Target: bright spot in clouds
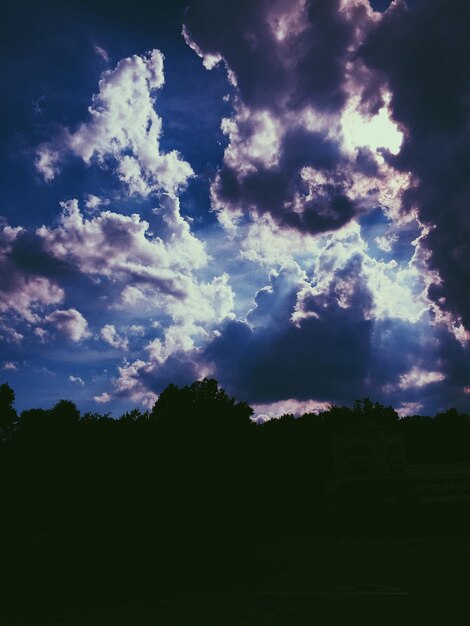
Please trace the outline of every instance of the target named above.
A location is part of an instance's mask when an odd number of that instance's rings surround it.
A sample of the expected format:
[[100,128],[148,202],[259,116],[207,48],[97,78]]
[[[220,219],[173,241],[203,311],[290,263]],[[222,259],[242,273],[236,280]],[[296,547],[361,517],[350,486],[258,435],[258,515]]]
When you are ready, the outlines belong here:
[[429,384],[444,381],[446,376],[440,372],[423,370],[417,367],[413,367],[410,371],[400,377],[399,387],[402,389],[415,388],[420,388]]
[[377,114],[369,118],[361,115],[359,108],[359,102],[357,98],[352,98],[342,114],[341,124],[344,140],[344,146],[348,152],[353,152],[357,148],[368,148],[375,153],[378,149],[383,148],[389,151],[394,155],[398,154],[403,141],[403,134],[391,119],[389,110],[386,104],[379,110]]

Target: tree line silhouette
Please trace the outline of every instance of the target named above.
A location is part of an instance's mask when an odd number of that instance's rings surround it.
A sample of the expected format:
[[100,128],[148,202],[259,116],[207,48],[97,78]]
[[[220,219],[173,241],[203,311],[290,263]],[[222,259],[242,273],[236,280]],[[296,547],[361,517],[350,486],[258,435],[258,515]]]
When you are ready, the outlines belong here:
[[81,415],[73,401],[61,400],[48,410],[32,409],[16,414],[14,390],[6,383],[0,386],[0,469],[2,480],[0,539],[8,584],[77,577],[112,577],[131,572],[133,576],[173,576],[223,573],[228,577],[249,573],[254,557],[254,538],[264,533],[327,531],[335,524],[324,483],[335,474],[331,443],[336,435],[351,429],[388,428],[402,435],[408,463],[470,462],[470,416],[451,409],[432,418],[416,415],[399,419],[394,409],[366,399],[356,402],[353,407],[333,406],[322,412],[305,414],[296,418],[290,413],[260,424],[252,421],[253,409],[246,403],[230,398],[214,379],[204,379],[182,388],[169,384],[150,411],[134,409],[113,420],[109,414],[87,413]]

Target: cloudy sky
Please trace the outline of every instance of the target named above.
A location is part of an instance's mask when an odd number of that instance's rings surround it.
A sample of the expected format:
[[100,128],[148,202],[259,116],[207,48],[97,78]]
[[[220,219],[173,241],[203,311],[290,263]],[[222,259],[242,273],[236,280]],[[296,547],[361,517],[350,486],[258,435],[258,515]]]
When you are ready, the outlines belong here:
[[470,411],[470,2],[427,0],[136,0],[132,2],[31,0],[2,7],[1,127],[0,286],[0,382],[7,381],[16,389],[18,408],[53,405],[59,398],[71,398],[81,409],[118,414],[135,405],[151,406],[167,383],[186,384],[204,376],[215,377],[229,393],[252,404],[261,416],[310,410],[367,396],[393,406],[402,414],[433,413],[451,406]]

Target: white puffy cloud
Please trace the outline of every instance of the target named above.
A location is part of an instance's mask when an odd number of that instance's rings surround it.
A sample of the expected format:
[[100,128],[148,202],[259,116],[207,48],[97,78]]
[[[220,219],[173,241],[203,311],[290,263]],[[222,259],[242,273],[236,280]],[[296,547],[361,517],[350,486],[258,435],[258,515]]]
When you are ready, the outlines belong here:
[[86,338],[89,337],[88,325],[87,321],[80,312],[75,309],[71,308],[67,310],[57,310],[46,316],[45,321],[55,328],[58,331],[66,336],[72,341],[77,343]]
[[293,257],[310,258],[317,239],[314,235],[294,231],[290,231],[279,226],[268,213],[252,220],[249,225],[233,233],[233,239],[239,247],[242,257],[268,268],[290,262]]
[[343,138],[343,147],[353,155],[358,148],[367,148],[376,153],[379,161],[384,162],[378,150],[383,148],[396,155],[399,151],[403,141],[403,133],[392,120],[389,105],[392,96],[386,92],[382,96],[384,103],[382,107],[372,115],[364,116],[360,109],[360,96],[352,94],[341,116],[341,123]]
[[242,257],[266,268],[276,268],[297,265],[305,272],[303,288],[299,290],[299,301],[294,318],[302,318],[302,299],[321,295],[325,296],[333,290],[342,306],[348,307],[348,293],[351,287],[349,280],[339,279],[339,275],[355,260],[359,273],[356,278],[362,281],[371,293],[372,303],[370,314],[374,319],[394,318],[416,323],[429,309],[430,304],[426,297],[427,284],[423,274],[423,261],[417,240],[409,245],[414,253],[410,261],[398,262],[394,260],[386,261],[377,259],[371,254],[360,224],[355,219],[338,231],[318,236],[285,230],[275,223],[269,215],[263,215],[239,230],[233,239],[239,246]]
[[258,111],[252,111],[240,103],[237,114],[234,118],[223,118],[220,128],[229,139],[229,143],[224,154],[224,160],[229,166],[237,168],[240,173],[246,173],[256,170],[260,165],[268,168],[278,166],[282,139],[286,130],[284,122],[268,110]]
[[149,311],[159,310],[170,315],[174,323],[191,334],[197,325],[211,323],[222,320],[231,315],[233,296],[226,273],[215,277],[208,282],[201,281],[193,274],[208,264],[208,257],[203,243],[192,234],[188,224],[180,215],[178,199],[171,196],[164,196],[159,210],[166,228],[164,239],[150,235],[148,223],[140,219],[139,215],[126,216],[106,210],[88,219],[83,217],[76,200],[65,202],[59,224],[56,228],[40,227],[37,232],[49,254],[78,268],[81,272],[95,276],[104,276],[118,285],[123,285],[120,300],[117,306],[126,309],[138,306]]
[[[216,336],[218,327],[226,321],[234,318],[233,309],[234,294],[228,283],[228,275],[224,274],[207,283],[191,282],[185,299],[167,299],[164,306],[172,321],[170,325],[160,328],[161,336],[150,341],[145,348],[148,356],[147,360],[139,359],[132,363],[125,363],[119,370],[119,376],[115,383],[115,393],[129,396],[147,406],[152,406],[158,396],[148,388],[144,379],[150,380],[158,374],[159,369],[173,356],[182,356],[191,360],[196,357],[200,347]],[[149,292],[145,299],[150,311],[153,307],[152,294]],[[200,374],[205,375],[203,362]],[[197,369],[197,364],[193,362],[193,367]],[[156,327],[162,326],[157,323]]]
[[398,241],[398,235],[395,233],[393,233],[388,235],[378,236],[374,240],[378,248],[384,251],[384,252],[391,253],[393,249],[393,245]]
[[88,211],[93,212],[103,205],[109,205],[110,203],[109,199],[103,198],[93,194],[86,194],[85,207]]
[[0,314],[13,314],[30,323],[38,323],[40,312],[45,308],[52,305],[56,305],[62,302],[64,298],[64,291],[53,281],[43,276],[36,275],[20,265],[11,253],[18,239],[25,231],[21,228],[15,228],[5,225],[0,231]]
[[[112,284],[116,299],[107,305],[119,315],[139,314],[139,319],[144,318],[161,321],[153,338],[150,337],[146,346],[146,360],[138,360],[139,366],[126,365],[121,368],[115,387],[115,393],[141,397],[130,383],[141,374],[142,367],[149,371],[164,364],[171,356],[196,350],[211,337],[218,325],[233,317],[234,296],[227,272],[217,276],[210,275],[209,259],[204,244],[192,233],[188,224],[180,215],[178,198],[168,194],[161,196],[160,206],[155,211],[161,221],[160,233],[150,232],[150,225],[136,214],[129,217],[106,209],[87,217],[83,215],[76,200],[64,201],[58,225],[54,227],[43,226],[36,231],[48,254],[96,280],[104,277]],[[114,348],[128,350],[128,338],[119,334],[111,321],[101,328],[100,337]],[[129,333],[142,336],[145,332],[141,324],[134,324]],[[56,321],[56,314],[46,317],[47,322]],[[149,402],[145,391],[142,401]]]
[[[234,295],[225,275],[202,281],[194,276],[209,260],[201,242],[193,236],[186,221],[181,218],[177,199],[172,195],[163,196],[159,211],[168,232],[159,237],[150,235],[149,224],[136,215],[129,217],[105,210],[89,219],[84,219],[75,200],[65,203],[58,228],[42,228],[37,231],[50,255],[76,266],[81,272],[98,277],[102,275],[123,288],[116,305],[125,311],[134,308],[153,317],[156,311],[169,317],[155,338],[146,345],[147,359],[121,368],[117,386],[119,392],[137,393],[130,382],[137,380],[142,372],[162,365],[175,353],[190,353],[209,340],[224,321],[233,318]],[[174,191],[187,180],[192,170],[174,153],[160,155],[159,144],[161,121],[154,111],[155,91],[163,85],[162,57],[156,50],[146,56],[133,56],[120,62],[116,68],[103,74],[99,91],[90,108],[90,119],[73,132],[66,131],[59,142],[40,145],[38,166],[50,180],[67,150],[90,164],[96,163],[103,166],[113,161],[116,173],[132,193],[144,195],[157,191]],[[223,130],[230,137],[224,161],[241,175],[263,167],[269,169],[278,168],[281,145],[288,131],[335,133],[338,129],[325,114],[320,117],[310,106],[300,111],[253,110],[239,101],[233,119],[223,121]],[[280,258],[279,246],[267,252],[276,221],[267,213],[253,222],[246,242],[242,244],[243,255],[252,259],[257,257],[267,264],[277,255],[276,266]],[[298,232],[299,247],[293,241],[293,234],[278,229],[276,244],[281,240],[285,264],[289,264],[293,245],[310,256],[314,237]],[[109,324],[102,330],[101,337],[111,345],[126,347],[113,325]],[[274,27],[280,43],[286,28],[286,15],[280,11]],[[99,198],[89,196],[86,207],[93,210],[99,209]],[[258,241],[262,230],[265,246]],[[220,220],[224,219],[224,207],[221,207]]]
[[[170,324],[153,323],[161,336],[149,341],[145,347],[147,358],[137,360],[131,363],[126,361],[118,368],[119,376],[114,382],[114,395],[125,395],[149,407],[153,405],[158,396],[151,388],[151,381],[158,377],[160,371],[172,357],[187,359],[191,364],[192,369],[203,377],[208,373],[205,362],[199,363],[198,354],[202,346],[217,335],[217,328],[226,321],[234,318],[233,310],[234,294],[228,282],[228,274],[223,274],[206,283],[195,281],[189,282],[185,299],[166,298],[162,303],[171,320]],[[155,310],[155,299],[150,290],[143,290],[138,297],[134,288],[126,288],[126,294],[132,293],[131,302],[134,307],[137,302],[144,301],[150,312]]]
[[119,178],[131,193],[145,196],[155,192],[174,192],[186,183],[193,172],[191,166],[181,158],[176,151],[165,153],[160,151],[160,138],[162,130],[162,121],[155,111],[156,91],[162,87],[164,82],[163,65],[163,55],[156,49],[144,55],[135,55],[121,60],[115,68],[104,72],[99,83],[99,93],[94,96],[89,110],[90,120],[81,124],[74,132],[65,129],[56,140],[39,146],[37,150],[36,168],[48,182],[57,175],[62,161],[69,152],[80,158],[87,164],[96,163],[105,168],[111,160]]
[[14,311],[27,321],[32,323],[38,321],[38,317],[37,310],[46,306],[61,303],[64,297],[64,293],[62,289],[52,282],[43,277],[36,277],[23,273],[18,273],[9,276],[9,283],[14,281],[14,285],[10,284],[10,289],[0,295],[0,312]]
[[114,325],[110,324],[106,324],[100,331],[100,336],[106,343],[115,348],[127,351],[129,347],[128,339],[119,335]]
[[106,392],[102,392],[102,393],[93,397],[94,401],[99,404],[103,404],[107,403],[111,400],[111,396]]
[[158,364],[163,364],[174,352],[189,352],[194,346],[194,341],[195,327],[186,325],[182,326],[173,325],[166,330],[164,340],[156,339],[152,340],[146,347],[148,353],[151,361]]
[[20,344],[24,338],[24,334],[20,333],[14,328],[0,321],[0,338],[10,343]]
[[145,327],[142,325],[138,324],[134,324],[129,327],[129,332],[131,335],[138,336],[143,336],[145,333]]
[[44,340],[47,335],[48,335],[48,331],[45,329],[39,326],[37,326],[34,330],[33,332],[35,336],[37,336],[40,340]]
[[36,167],[43,177],[46,182],[51,182],[61,170],[59,165],[61,158],[59,151],[48,144],[43,144],[37,149]]
[[150,237],[148,223],[135,214],[128,216],[109,211],[104,211],[87,219],[81,214],[77,199],[62,203],[63,210],[57,228],[43,226],[36,232],[43,240],[47,251],[56,258],[73,263],[82,273],[106,276],[113,280],[157,285],[164,291],[177,294],[184,288],[184,275],[180,272],[188,272],[201,267],[208,261],[203,243],[193,236],[188,225],[179,213],[179,204],[177,198],[168,196],[161,201],[165,205],[163,218],[169,227],[169,231],[167,242],[158,237]]
[[139,359],[131,363],[125,361],[122,367],[118,367],[119,377],[115,384],[116,392],[119,395],[123,395],[132,399],[150,408],[156,401],[158,397],[157,394],[150,390],[142,381],[142,375],[148,374],[152,372],[154,365],[145,361]]

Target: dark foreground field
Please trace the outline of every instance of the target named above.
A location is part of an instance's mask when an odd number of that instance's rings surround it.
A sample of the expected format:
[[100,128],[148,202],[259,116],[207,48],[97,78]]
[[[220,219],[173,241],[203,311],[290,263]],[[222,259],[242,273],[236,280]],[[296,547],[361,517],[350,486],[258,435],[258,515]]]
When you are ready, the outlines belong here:
[[425,619],[440,616],[443,624],[468,623],[451,619],[451,613],[467,603],[470,573],[470,417],[451,410],[434,418],[415,416],[401,421],[393,409],[364,399],[353,407],[331,407],[322,414],[287,415],[258,426],[250,420],[251,408],[228,397],[215,380],[204,379],[182,389],[169,385],[150,413],[130,412],[117,420],[98,414],[81,415],[73,403],[62,400],[50,410],[35,409],[15,415],[13,390],[3,385],[7,411],[0,456],[2,482],[0,522],[0,625],[199,626],[354,623],[373,617],[375,624],[412,621],[420,626]]
[[[87,547],[78,545],[43,546],[35,551],[29,546],[27,560],[17,545],[15,549],[20,558],[11,580],[2,586],[0,625],[36,625],[100,626],[104,625],[155,626],[252,626],[340,623],[372,620],[376,623],[410,622],[421,623],[423,619],[439,618],[449,623],[468,623],[452,619],[453,613],[466,608],[470,577],[470,537],[429,537],[420,539],[336,541],[306,535],[265,537],[256,541],[252,554],[236,554],[237,547],[220,542],[215,549],[199,546],[183,551],[177,549],[174,564],[169,565],[171,546],[162,552],[161,569],[156,562],[149,569],[145,554],[114,560],[110,553],[107,564],[102,565],[96,555],[91,561],[87,577]],[[72,576],[69,560],[80,562],[81,576]],[[145,576],[131,569],[145,563]],[[21,559],[25,569],[21,586]]]

